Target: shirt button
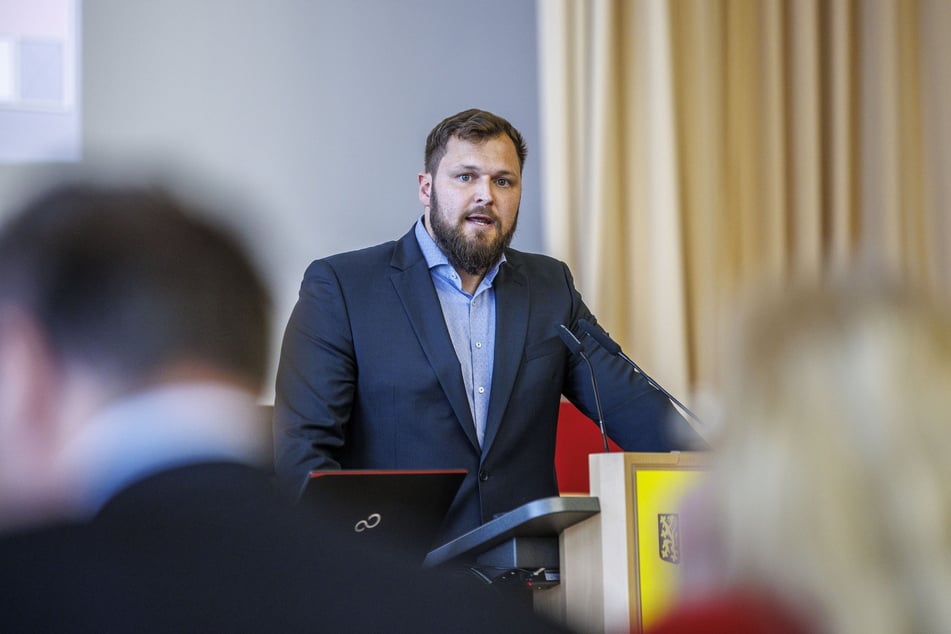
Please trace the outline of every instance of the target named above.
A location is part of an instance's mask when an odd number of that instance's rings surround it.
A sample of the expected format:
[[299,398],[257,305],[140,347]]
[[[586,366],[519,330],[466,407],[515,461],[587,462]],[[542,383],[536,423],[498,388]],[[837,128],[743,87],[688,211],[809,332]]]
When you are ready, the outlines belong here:
[[485,470],[481,470],[479,473],[479,480],[483,482],[487,481],[489,479],[489,475]]
[[478,390],[479,393],[482,394],[485,392],[485,388],[483,387],[479,387]]
[[481,348],[482,347],[482,343],[480,342],[476,342],[476,344],[475,344],[477,348]]

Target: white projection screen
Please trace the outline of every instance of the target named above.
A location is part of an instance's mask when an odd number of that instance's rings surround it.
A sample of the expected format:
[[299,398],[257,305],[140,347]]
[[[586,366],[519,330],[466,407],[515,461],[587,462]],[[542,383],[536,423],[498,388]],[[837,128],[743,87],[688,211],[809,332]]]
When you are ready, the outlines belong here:
[[0,5],[0,163],[72,162],[81,159],[81,139],[79,106],[80,64],[80,0],[1,0]]

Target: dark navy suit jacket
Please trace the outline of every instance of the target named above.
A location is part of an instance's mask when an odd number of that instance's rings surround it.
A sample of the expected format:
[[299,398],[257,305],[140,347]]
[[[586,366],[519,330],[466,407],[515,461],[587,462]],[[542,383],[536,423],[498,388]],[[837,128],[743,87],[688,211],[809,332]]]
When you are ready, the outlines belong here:
[[[344,468],[428,469],[459,468],[469,470],[449,513],[443,536],[447,540],[528,501],[558,494],[554,465],[556,426],[561,394],[595,420],[596,410],[587,366],[570,354],[557,334],[560,323],[577,332],[578,319],[595,320],[575,289],[568,266],[550,257],[510,250],[494,281],[497,305],[495,359],[484,445],[479,447],[460,368],[425,259],[412,229],[401,240],[314,261],[305,272],[299,297],[286,330],[278,373],[274,418],[276,471],[284,488],[299,492],[310,470]],[[694,447],[703,443],[665,398],[622,361],[607,354],[592,341],[583,342],[595,365],[608,433],[625,450],[662,451]]]

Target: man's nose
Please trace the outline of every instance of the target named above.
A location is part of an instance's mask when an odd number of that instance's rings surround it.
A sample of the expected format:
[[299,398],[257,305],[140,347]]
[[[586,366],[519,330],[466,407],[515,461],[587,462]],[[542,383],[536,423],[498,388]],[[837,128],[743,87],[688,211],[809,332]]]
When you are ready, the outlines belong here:
[[475,186],[475,202],[480,205],[486,206],[492,204],[493,198],[492,184],[491,179],[485,177],[477,179]]

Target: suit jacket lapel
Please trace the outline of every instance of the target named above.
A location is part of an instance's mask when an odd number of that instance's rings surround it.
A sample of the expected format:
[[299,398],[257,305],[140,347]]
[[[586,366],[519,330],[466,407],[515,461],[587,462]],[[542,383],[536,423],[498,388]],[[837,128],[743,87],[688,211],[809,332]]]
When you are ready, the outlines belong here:
[[493,284],[496,300],[495,356],[490,401],[487,419],[483,453],[487,453],[498,431],[507,407],[522,360],[529,319],[529,302],[527,288],[528,281],[510,256],[508,261],[503,265]]
[[394,269],[391,279],[421,346],[439,381],[464,431],[475,449],[480,449],[459,363],[445,321],[426,261],[420,250],[413,229],[397,242],[391,262]]

